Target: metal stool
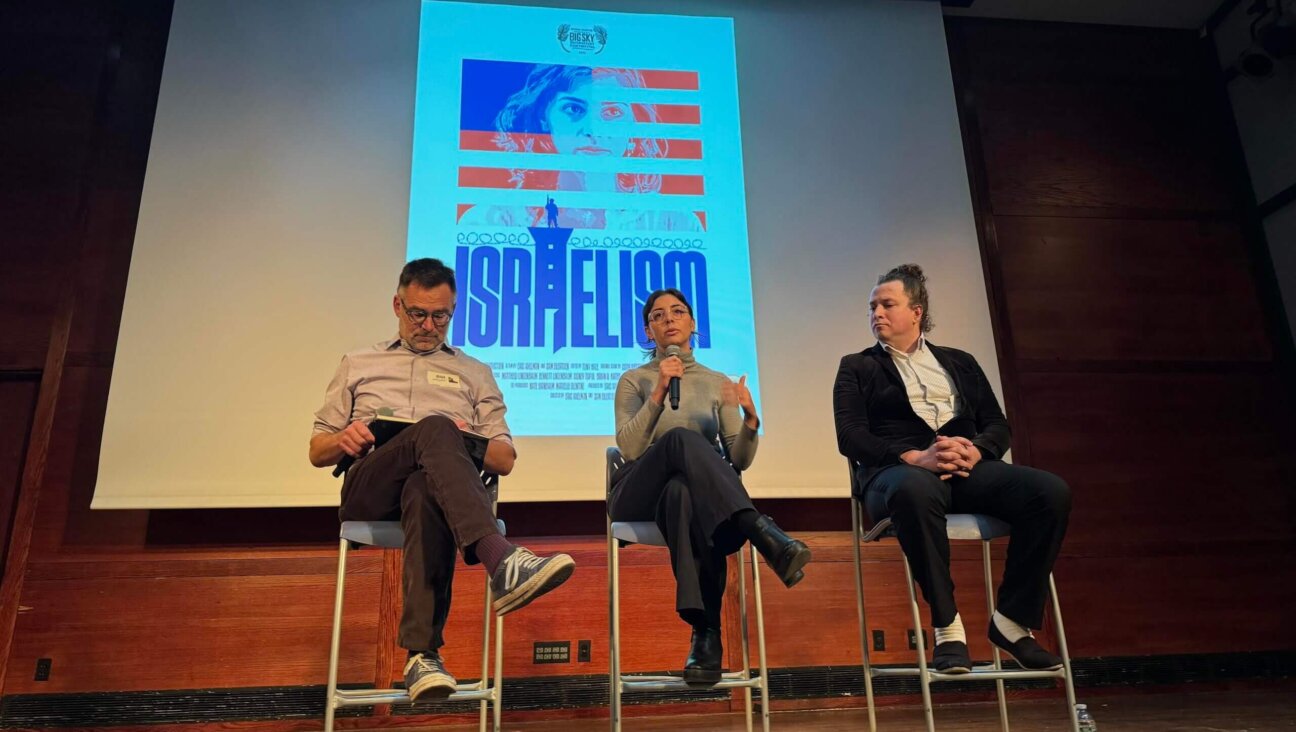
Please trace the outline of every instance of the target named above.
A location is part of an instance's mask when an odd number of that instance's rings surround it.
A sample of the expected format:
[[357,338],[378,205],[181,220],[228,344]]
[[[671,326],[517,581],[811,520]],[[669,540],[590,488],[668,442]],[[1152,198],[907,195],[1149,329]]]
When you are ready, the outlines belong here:
[[[876,677],[917,676],[920,684],[927,731],[935,732],[930,686],[932,681],[995,681],[1001,730],[1009,732],[1004,679],[1024,679],[1063,678],[1072,730],[1079,732],[1072,672],[1060,606],[1053,577],[1049,576],[1049,589],[1060,654],[1063,660],[1063,668],[1055,670],[1002,669],[1000,649],[991,643],[993,661],[991,666],[974,667],[969,674],[949,674],[928,670],[923,628],[910,563],[902,552],[915,636],[917,667],[874,668],[870,664],[863,588],[861,544],[896,535],[891,519],[883,519],[866,530],[868,518],[857,491],[856,466],[851,463],[852,497],[852,522],[857,609],[870,732],[877,732],[872,680]],[[990,546],[990,540],[1010,536],[1010,526],[999,519],[979,514],[947,514],[947,536],[952,541],[981,541],[988,618],[994,615],[994,601]]]
[[[402,549],[404,535],[399,521],[348,521],[341,524],[338,567],[330,653],[324,732],[333,732],[335,711],[343,707],[368,706],[410,702],[409,696],[404,689],[374,689],[342,690],[337,688],[337,682],[346,562],[349,549],[370,546],[392,549]],[[487,729],[487,706],[491,708],[494,732],[499,732],[502,700],[503,616],[495,615],[494,686],[490,685],[489,673],[492,606],[492,597],[489,573],[486,578],[481,669],[480,681],[472,684],[459,684],[447,700],[480,703],[479,729],[483,732]],[[494,503],[498,482],[498,476],[483,476]],[[505,534],[504,521],[496,520],[501,535]]]
[[[769,732],[770,716],[762,601],[758,553],[748,544],[751,555],[759,663],[757,676],[751,677],[744,551],[737,551],[743,669],[722,674],[722,680],[711,686],[690,686],[679,676],[669,675],[621,674],[619,612],[620,591],[619,582],[619,550],[624,543],[666,547],[665,539],[654,522],[613,522],[609,516],[607,533],[609,580],[610,641],[609,646],[611,731],[621,731],[621,695],[627,691],[642,692],[742,688],[744,692],[747,730],[752,731],[753,688],[760,689],[762,729]],[[610,497],[613,473],[627,462],[616,447],[608,447],[606,454],[606,491]]]

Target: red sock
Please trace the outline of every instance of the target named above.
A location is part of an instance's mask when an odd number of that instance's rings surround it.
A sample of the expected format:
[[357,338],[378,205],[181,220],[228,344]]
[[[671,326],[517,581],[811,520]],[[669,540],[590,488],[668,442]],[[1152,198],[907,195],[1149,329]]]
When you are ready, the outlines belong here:
[[497,567],[508,555],[513,550],[514,546],[499,534],[490,534],[480,539],[472,545],[477,557],[483,564],[489,573],[493,575]]

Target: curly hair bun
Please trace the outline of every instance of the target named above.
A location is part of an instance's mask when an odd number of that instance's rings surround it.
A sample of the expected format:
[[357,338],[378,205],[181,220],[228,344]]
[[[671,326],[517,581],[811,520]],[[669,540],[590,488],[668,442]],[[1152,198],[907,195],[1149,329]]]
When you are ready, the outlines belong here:
[[895,267],[890,274],[916,279],[920,282],[926,282],[926,278],[921,267],[917,264],[911,263],[907,263]]

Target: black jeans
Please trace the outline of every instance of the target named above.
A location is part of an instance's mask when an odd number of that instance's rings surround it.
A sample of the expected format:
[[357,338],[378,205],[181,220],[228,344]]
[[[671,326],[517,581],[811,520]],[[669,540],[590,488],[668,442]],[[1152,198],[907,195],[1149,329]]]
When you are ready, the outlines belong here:
[[[410,650],[437,650],[444,644],[443,633],[451,603],[451,592],[457,549],[463,550],[485,536],[498,533],[489,495],[455,422],[443,416],[430,416],[411,426],[357,462],[346,473],[339,512],[341,520],[379,521],[400,519],[404,535],[403,580],[404,602],[399,630],[399,645]],[[470,549],[464,552],[467,563],[477,563]]]
[[754,508],[737,472],[701,434],[685,428],[675,428],[660,437],[638,460],[628,463],[613,476],[613,488],[608,500],[609,516],[615,521],[654,521],[666,539],[677,584],[676,607],[682,619],[695,626],[719,627],[722,601],[726,583],[726,556],[740,549],[745,540],[729,520],[738,511]]
[[998,591],[997,610],[1020,625],[1037,629],[1042,625],[1048,580],[1066,531],[1071,505],[1071,490],[1061,478],[1042,470],[991,460],[978,463],[967,478],[954,477],[947,481],[924,469],[908,465],[893,466],[876,473],[865,489],[865,509],[874,521],[890,516],[914,575],[931,610],[931,621],[936,628],[950,625],[957,612],[950,569],[950,550],[944,521],[947,513],[979,513],[1006,521],[1012,527],[1003,580]]

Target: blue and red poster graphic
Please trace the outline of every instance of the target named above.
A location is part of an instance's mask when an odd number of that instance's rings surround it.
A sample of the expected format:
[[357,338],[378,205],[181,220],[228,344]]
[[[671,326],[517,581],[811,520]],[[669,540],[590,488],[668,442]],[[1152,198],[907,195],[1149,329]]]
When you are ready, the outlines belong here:
[[607,435],[613,433],[612,396],[619,373],[644,361],[643,303],[649,292],[666,286],[681,289],[693,305],[697,330],[693,343],[700,362],[736,377],[745,373],[755,396],[759,394],[746,223],[732,19],[631,14],[425,1],[422,8],[411,187],[408,257],[438,256],[456,269],[460,291],[450,341],[492,365],[510,406],[509,421],[518,435]]

